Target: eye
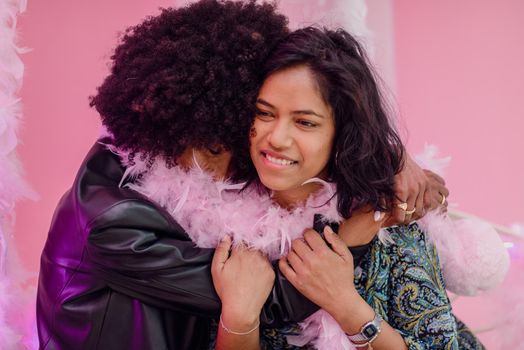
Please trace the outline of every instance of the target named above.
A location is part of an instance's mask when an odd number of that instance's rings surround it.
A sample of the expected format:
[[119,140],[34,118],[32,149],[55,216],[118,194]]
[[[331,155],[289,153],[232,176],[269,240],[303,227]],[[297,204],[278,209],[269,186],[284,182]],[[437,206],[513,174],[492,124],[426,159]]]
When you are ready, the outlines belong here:
[[207,147],[208,152],[214,156],[220,155],[224,150],[222,146],[215,146],[211,147]]
[[256,116],[258,119],[265,120],[269,120],[273,118],[274,117],[272,113],[267,111],[259,110],[261,109],[256,109]]
[[296,122],[301,126],[307,128],[314,128],[318,126],[318,124],[309,120],[301,119],[300,119]]

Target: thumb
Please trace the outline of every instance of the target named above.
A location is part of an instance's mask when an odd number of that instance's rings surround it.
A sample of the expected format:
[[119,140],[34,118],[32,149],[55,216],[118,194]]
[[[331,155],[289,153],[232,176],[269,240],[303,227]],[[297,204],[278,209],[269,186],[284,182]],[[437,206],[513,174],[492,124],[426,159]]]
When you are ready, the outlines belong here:
[[334,252],[338,254],[340,256],[345,259],[351,257],[349,251],[349,250],[346,245],[338,235],[334,233],[334,232],[328,224],[324,228],[324,234],[327,241],[331,246]]
[[230,250],[232,244],[231,239],[227,234],[220,242],[215,250],[212,262],[212,270],[221,270],[228,259]]

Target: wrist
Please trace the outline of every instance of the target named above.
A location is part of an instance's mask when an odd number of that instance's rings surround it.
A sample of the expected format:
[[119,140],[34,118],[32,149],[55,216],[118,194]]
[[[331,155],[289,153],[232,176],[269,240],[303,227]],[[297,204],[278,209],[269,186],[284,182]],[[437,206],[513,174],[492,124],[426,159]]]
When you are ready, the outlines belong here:
[[255,325],[248,329],[244,330],[236,330],[227,326],[224,321],[222,315],[221,315],[219,320],[220,328],[227,333],[237,336],[245,336],[249,335],[253,333],[258,329],[260,325],[260,321],[258,321]]
[[350,301],[338,306],[338,308],[332,313],[330,313],[344,331],[348,334],[355,334],[359,332],[364,324],[373,318],[375,314],[374,310],[360,297],[357,292],[357,295],[352,297]]
[[375,313],[374,318],[362,325],[359,332],[354,334],[347,334],[348,339],[357,347],[364,347],[368,348],[375,340],[379,335],[381,331],[381,325],[383,320],[380,315]]
[[221,318],[222,322],[230,329],[240,333],[249,331],[258,325],[260,321],[260,310],[257,315],[257,313],[246,312],[246,310],[238,310],[233,308],[229,308],[223,307],[222,309]]

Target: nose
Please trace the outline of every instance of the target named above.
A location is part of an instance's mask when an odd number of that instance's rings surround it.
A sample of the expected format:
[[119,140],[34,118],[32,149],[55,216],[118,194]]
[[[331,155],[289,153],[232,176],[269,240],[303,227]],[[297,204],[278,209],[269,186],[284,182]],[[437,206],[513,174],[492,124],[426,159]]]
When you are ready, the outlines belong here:
[[272,128],[268,134],[267,139],[269,144],[276,149],[283,149],[292,146],[292,138],[290,125],[283,118],[273,123]]

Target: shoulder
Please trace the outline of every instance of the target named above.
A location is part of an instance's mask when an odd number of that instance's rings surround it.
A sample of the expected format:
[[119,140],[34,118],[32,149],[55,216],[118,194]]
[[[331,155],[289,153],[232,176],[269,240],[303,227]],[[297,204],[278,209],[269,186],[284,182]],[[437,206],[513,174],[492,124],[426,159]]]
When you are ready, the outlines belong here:
[[387,255],[391,262],[391,272],[393,277],[391,281],[399,288],[407,284],[412,285],[417,285],[427,290],[438,294],[442,292],[442,298],[446,299],[444,291],[444,287],[439,259],[435,248],[432,244],[428,242],[424,232],[416,222],[409,225],[389,228],[388,231],[393,242],[383,250],[383,254]]
[[388,243],[384,244],[387,246],[386,252],[397,256],[400,260],[409,261],[419,261],[423,257],[427,257],[432,259],[436,258],[436,252],[433,245],[429,243],[425,233],[417,223],[415,222],[408,225],[391,227],[386,229],[386,233],[388,237]]
[[98,226],[125,224],[130,225],[152,225],[160,229],[172,227],[179,228],[170,215],[160,206],[137,192],[130,189],[121,187],[120,183],[125,172],[125,168],[121,164],[119,156],[110,151],[100,140],[91,149],[81,165],[72,188],[68,195],[70,201],[69,205],[73,205],[78,216],[80,226],[88,230]]
[[417,242],[425,241],[425,234],[417,222],[413,222],[408,225],[396,226],[386,228],[387,231],[395,244],[403,243],[404,244],[417,244]]
[[451,312],[451,305],[445,290],[437,254],[433,246],[427,242],[425,234],[415,222],[411,224],[388,229],[394,242],[389,246],[387,252],[391,257],[392,263],[390,271],[391,277],[389,281],[390,291],[390,302],[389,321],[391,325],[400,331],[403,336],[409,338],[411,345],[417,344],[423,348],[427,348],[435,346],[442,348],[456,344],[457,333],[455,320]]

